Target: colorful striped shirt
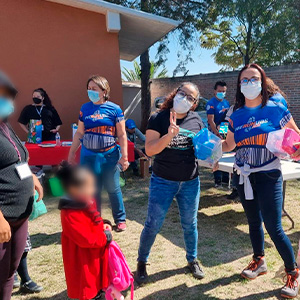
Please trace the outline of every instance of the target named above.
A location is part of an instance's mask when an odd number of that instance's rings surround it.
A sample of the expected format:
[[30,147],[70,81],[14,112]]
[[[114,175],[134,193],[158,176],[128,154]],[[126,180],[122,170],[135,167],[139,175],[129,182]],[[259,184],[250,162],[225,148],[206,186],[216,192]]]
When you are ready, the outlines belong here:
[[247,163],[252,168],[262,167],[272,162],[276,159],[276,156],[269,151],[266,147],[268,133],[283,128],[292,118],[291,114],[287,108],[280,104],[275,103],[269,100],[265,107],[260,106],[262,105],[252,108],[244,106],[233,112],[229,120],[229,130],[234,133],[234,138],[237,146],[237,150],[235,159],[238,166],[242,166]]
[[124,115],[121,109],[117,104],[108,101],[100,105],[97,105],[91,102],[86,103],[82,106],[80,111],[79,120],[83,122],[85,127],[85,132],[82,143],[85,148],[92,150],[96,152],[104,152],[109,150],[116,146],[116,124],[124,120]]

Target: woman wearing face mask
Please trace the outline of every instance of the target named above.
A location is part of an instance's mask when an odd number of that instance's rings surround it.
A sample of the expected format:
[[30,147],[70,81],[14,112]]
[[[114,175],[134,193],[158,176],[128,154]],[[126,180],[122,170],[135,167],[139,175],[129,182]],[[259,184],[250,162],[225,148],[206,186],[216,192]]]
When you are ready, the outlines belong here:
[[281,219],[283,195],[282,190],[283,183],[279,159],[266,149],[268,133],[285,127],[293,128],[293,118],[287,108],[268,100],[269,98],[265,73],[261,67],[255,64],[251,64],[244,67],[239,73],[237,86],[236,103],[237,110],[234,111],[229,120],[229,129],[226,141],[223,142],[223,152],[231,151],[236,147],[235,167],[239,175],[238,192],[248,220],[251,241],[253,249],[253,259],[246,268],[242,271],[241,276],[247,279],[254,279],[258,276],[267,273],[267,265],[264,255],[264,234],[262,222],[264,222],[265,227],[285,264],[287,281],[281,292],[282,297],[293,298],[297,296],[299,289],[299,271],[296,264],[292,246],[290,241],[282,229]]
[[14,111],[14,101],[17,91],[9,79],[0,71],[0,143],[1,147],[0,164],[0,300],[10,300],[14,281],[14,275],[24,251],[26,242],[28,226],[28,218],[32,210],[34,187],[38,192],[41,199],[43,196],[43,190],[37,178],[32,175],[27,163],[28,157],[28,152],[14,132],[7,120]]
[[44,89],[40,88],[33,91],[32,99],[33,103],[25,107],[22,111],[18,120],[21,127],[27,134],[30,130],[29,126],[30,124],[30,120],[41,120],[43,126],[42,137],[42,141],[54,141],[56,134],[59,130],[62,122],[55,108],[53,107],[52,102],[47,93]]
[[197,220],[197,216],[200,193],[200,185],[197,161],[194,154],[192,139],[195,134],[201,130],[204,126],[201,119],[198,114],[194,111],[198,104],[200,94],[197,86],[192,83],[187,82],[182,84],[167,97],[161,108],[161,110],[150,118],[146,134],[146,139],[145,148],[147,156],[155,156],[152,175],[150,185],[149,195],[148,214],[141,236],[138,257],[138,261],[136,278],[137,282],[141,284],[147,281],[146,265],[153,243],[163,224],[166,215],[174,197],[176,197],[182,225],[186,250],[186,256],[189,267],[194,277],[200,279],[204,277],[204,273],[201,268],[197,259],[197,245],[198,241]]
[[[123,113],[120,107],[114,103],[109,101],[110,93],[110,87],[108,82],[105,78],[98,75],[94,75],[89,78],[87,84],[87,91],[90,102],[84,104],[81,108],[79,118],[78,126],[69,155],[69,163],[75,163],[75,154],[81,143],[81,164],[90,167],[98,179],[98,191],[97,204],[99,212],[101,208],[101,192],[103,184],[107,191],[111,202],[113,217],[116,224],[116,230],[119,232],[126,230],[126,215],[119,181],[120,169],[124,171],[128,168],[127,137],[125,127],[125,122]],[[120,147],[115,143],[117,137]]]

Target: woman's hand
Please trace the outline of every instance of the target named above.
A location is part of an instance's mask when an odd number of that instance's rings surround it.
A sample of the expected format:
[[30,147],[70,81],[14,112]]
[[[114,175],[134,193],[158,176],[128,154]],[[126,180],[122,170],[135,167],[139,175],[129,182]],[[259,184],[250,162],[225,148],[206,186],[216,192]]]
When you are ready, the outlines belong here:
[[176,112],[170,112],[170,125],[168,129],[168,135],[172,138],[176,136],[177,134],[178,136],[179,130],[179,126],[177,126],[176,121]]
[[213,171],[214,172],[218,171],[219,167],[219,163],[217,162],[215,163],[214,163],[212,167]]
[[300,157],[300,143],[295,143],[294,146],[295,147],[297,148],[296,152],[291,155],[291,158],[294,159],[299,159]]
[[39,181],[37,177],[33,174],[33,176],[34,190],[36,190],[37,191],[39,196],[37,202],[41,200],[42,199],[44,195],[43,190],[43,188]]
[[51,130],[50,131],[50,132],[55,133],[59,132],[58,131],[57,129],[53,129]]
[[9,242],[11,238],[11,229],[9,224],[4,217],[0,211],[0,244],[2,243]]
[[121,158],[118,162],[118,165],[119,163],[122,167],[122,171],[126,171],[129,166],[129,164],[128,159],[126,159],[122,157]]

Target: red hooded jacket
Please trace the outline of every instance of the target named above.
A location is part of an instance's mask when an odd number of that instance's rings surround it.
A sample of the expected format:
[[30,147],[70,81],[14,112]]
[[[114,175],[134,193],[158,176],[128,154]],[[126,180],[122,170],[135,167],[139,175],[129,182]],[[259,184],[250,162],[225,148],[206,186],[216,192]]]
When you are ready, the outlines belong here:
[[[61,238],[62,244],[62,250],[64,267],[67,286],[67,290],[69,298],[84,300],[91,299],[95,297],[101,289],[107,288],[108,284],[108,251],[106,246],[107,242],[107,238],[104,232],[102,218],[99,224],[94,222],[90,213],[84,209],[73,208],[67,205],[60,205],[61,212],[62,234]],[[74,201],[68,200],[69,203]]]

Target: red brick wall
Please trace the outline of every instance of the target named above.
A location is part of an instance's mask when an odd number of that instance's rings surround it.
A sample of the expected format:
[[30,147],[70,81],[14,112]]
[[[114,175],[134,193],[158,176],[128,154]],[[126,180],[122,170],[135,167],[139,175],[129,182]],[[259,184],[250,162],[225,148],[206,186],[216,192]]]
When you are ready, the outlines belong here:
[[[167,94],[174,89],[177,88],[180,83],[186,81],[190,81],[198,85],[201,95],[209,100],[213,95],[213,90],[215,82],[219,80],[224,80],[228,86],[227,98],[232,104],[234,100],[238,71],[233,72],[225,72],[206,74],[201,74],[192,76],[157,79],[152,80],[151,91],[153,100],[157,97],[166,95]],[[287,100],[290,104],[290,109],[297,123],[300,124],[300,64],[294,64],[296,65],[283,66],[266,68],[265,70],[268,76],[273,79],[275,83],[279,86],[281,90],[285,92],[287,96]]]

